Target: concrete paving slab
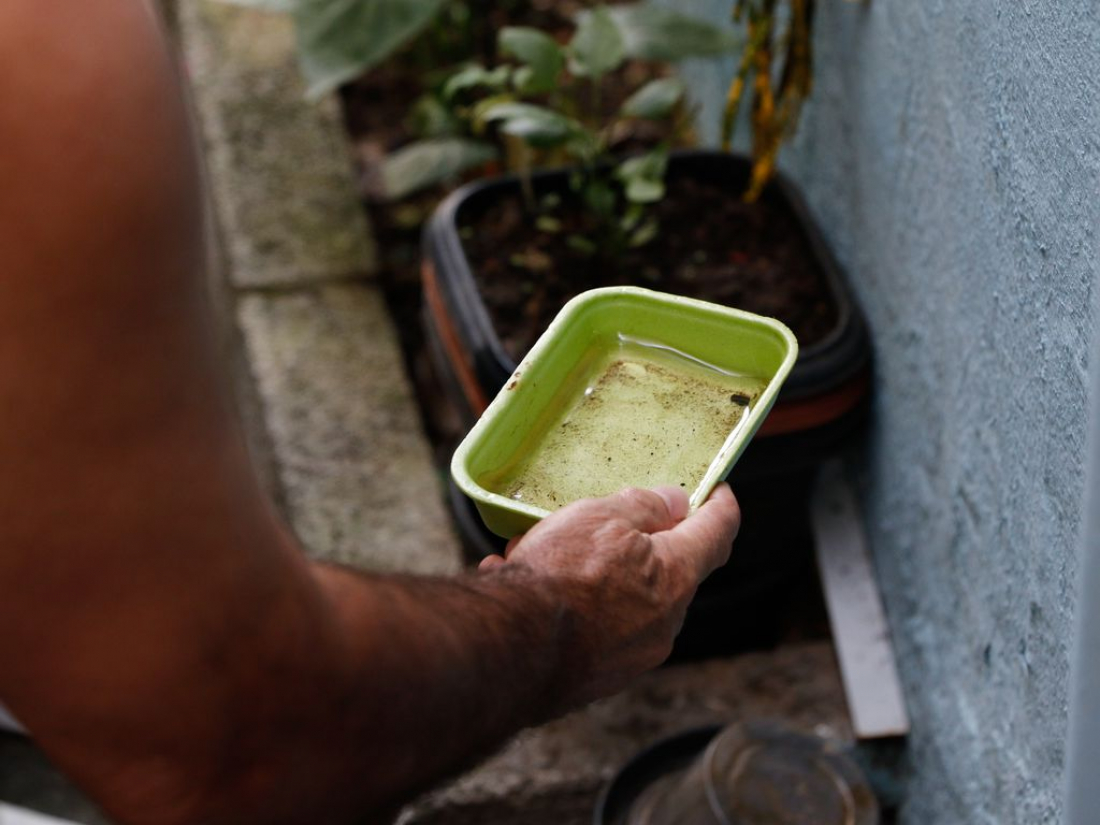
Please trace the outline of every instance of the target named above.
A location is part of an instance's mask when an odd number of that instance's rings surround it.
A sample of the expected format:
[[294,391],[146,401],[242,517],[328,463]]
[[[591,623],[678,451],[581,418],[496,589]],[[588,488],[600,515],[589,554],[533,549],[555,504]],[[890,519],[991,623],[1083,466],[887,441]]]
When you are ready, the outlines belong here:
[[375,288],[365,285],[331,285],[287,294],[249,293],[240,298],[238,315],[267,422],[288,514],[303,543],[312,555],[370,570],[438,574],[452,573],[461,568],[461,554],[444,507],[440,481],[434,471],[383,298]]
[[731,658],[665,668],[645,675],[624,692],[550,724],[524,732],[489,761],[448,786],[421,799],[402,813],[399,825],[513,825],[565,825],[589,823],[599,788],[631,757],[646,746],[673,733],[705,725],[751,719],[773,719],[797,728],[846,741],[853,741],[842,685],[831,643],[821,642]]
[[210,174],[210,185],[219,214],[232,282],[238,286],[284,286],[366,274],[373,270],[374,252],[364,215],[355,192],[349,152],[334,98],[314,104],[306,101],[295,58],[293,26],[287,15],[228,5],[211,0],[179,3],[177,24],[183,53],[194,92],[194,99]]

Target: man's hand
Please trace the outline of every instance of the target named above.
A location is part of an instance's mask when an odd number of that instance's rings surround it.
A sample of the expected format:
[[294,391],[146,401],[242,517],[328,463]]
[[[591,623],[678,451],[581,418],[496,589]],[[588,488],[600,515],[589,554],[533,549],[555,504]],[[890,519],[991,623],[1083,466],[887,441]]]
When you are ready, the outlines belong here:
[[689,517],[688,497],[680,488],[664,487],[653,490],[628,489],[610,497],[578,501],[553,514],[508,546],[506,559],[495,555],[482,562],[483,574],[523,567],[546,582],[569,615],[572,633],[566,660],[565,702],[571,706],[618,691],[637,675],[661,663],[669,654],[689,603],[701,581],[727,560],[741,520],[738,505],[729,487],[722,483],[703,506]]

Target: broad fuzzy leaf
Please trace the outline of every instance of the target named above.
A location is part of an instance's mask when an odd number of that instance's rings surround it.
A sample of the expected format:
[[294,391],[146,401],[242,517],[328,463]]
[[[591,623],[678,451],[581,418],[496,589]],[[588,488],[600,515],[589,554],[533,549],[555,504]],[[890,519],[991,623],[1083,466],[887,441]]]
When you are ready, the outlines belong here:
[[466,170],[491,161],[496,157],[496,149],[488,144],[461,138],[437,138],[414,143],[388,155],[382,167],[383,184],[387,199],[396,200],[437,184],[449,182]]
[[623,105],[621,111],[624,116],[657,120],[667,117],[684,95],[685,89],[683,82],[675,78],[661,78],[649,82],[628,98]]
[[502,53],[513,57],[522,62],[529,71],[524,73],[520,90],[526,93],[539,93],[553,89],[565,63],[565,52],[552,37],[536,29],[524,27],[506,27],[499,33],[498,46]]
[[[713,56],[739,50],[743,44],[743,34],[730,26],[718,26],[707,20],[686,15],[664,7],[636,3],[616,6],[607,11],[619,30],[623,41],[623,49],[626,57],[650,60],[677,61],[688,58]],[[578,18],[578,25],[583,26],[586,19],[595,12],[583,11]]]
[[625,57],[623,34],[606,7],[601,6],[587,12],[579,18],[577,29],[569,45],[570,69],[575,75],[582,77],[597,78],[617,68],[623,61]]
[[296,0],[294,14],[298,32],[300,58],[310,97],[317,98],[375,66],[405,44],[426,27],[443,6],[445,0]]

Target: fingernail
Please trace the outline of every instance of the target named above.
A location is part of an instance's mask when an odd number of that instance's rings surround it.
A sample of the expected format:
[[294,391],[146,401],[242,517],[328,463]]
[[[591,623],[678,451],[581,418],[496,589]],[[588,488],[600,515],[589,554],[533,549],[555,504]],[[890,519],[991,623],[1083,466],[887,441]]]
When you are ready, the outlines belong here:
[[670,486],[663,486],[659,487],[655,487],[652,491],[659,495],[665,502],[670,515],[674,520],[681,520],[686,517],[689,511],[689,498],[685,491],[679,488]]

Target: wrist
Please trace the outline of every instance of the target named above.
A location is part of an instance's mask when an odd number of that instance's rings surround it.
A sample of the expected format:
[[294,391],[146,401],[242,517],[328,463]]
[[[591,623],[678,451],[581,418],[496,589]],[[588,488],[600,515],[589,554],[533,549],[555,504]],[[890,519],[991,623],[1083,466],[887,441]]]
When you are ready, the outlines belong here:
[[564,714],[580,706],[589,698],[591,676],[593,669],[587,635],[584,631],[583,608],[578,597],[577,586],[559,577],[536,570],[520,562],[510,562],[480,575],[479,580],[494,590],[505,588],[518,598],[511,622],[521,621],[528,624],[525,635],[543,639],[544,656],[531,658],[542,662],[537,679],[541,687],[532,704],[540,718],[532,720],[529,724],[536,724]]

